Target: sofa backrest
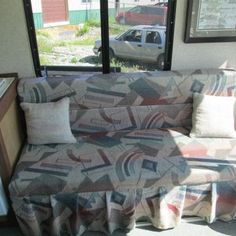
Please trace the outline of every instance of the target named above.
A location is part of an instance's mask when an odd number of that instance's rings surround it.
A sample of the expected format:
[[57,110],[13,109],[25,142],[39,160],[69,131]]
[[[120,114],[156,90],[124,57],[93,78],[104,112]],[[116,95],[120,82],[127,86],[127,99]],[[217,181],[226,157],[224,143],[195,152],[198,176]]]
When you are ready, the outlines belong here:
[[111,131],[131,129],[156,128],[176,127],[180,126],[187,127],[191,127],[192,101],[192,96],[194,92],[223,96],[235,96],[236,80],[236,72],[228,70],[198,70],[194,71],[175,71],[155,72],[123,73],[90,75],[70,76],[47,78],[21,79],[18,86],[18,94],[22,102],[40,103],[56,101],[66,96],[70,97],[70,119],[72,132],[81,134],[107,131]]

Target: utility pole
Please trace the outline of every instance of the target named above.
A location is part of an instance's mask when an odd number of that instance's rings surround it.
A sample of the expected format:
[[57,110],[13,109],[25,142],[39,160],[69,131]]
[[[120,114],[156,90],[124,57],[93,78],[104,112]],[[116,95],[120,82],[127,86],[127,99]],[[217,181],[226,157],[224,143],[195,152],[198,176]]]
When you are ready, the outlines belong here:
[[120,9],[120,0],[115,0],[115,11],[116,17],[119,13]]

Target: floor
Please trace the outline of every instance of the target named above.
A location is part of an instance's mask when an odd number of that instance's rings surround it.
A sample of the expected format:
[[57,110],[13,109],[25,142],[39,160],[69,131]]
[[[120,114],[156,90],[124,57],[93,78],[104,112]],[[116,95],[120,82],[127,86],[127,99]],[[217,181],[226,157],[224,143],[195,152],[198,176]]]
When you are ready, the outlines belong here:
[[[190,236],[236,236],[236,221],[230,223],[218,222],[208,225],[205,223],[197,221],[187,222],[183,221],[179,226],[171,230],[159,231],[152,227],[144,224],[136,225],[136,229],[131,232],[126,234],[121,232],[115,232],[112,236],[154,236],[158,235],[163,236],[185,236],[183,235]],[[18,228],[0,228],[0,236],[22,236]],[[101,233],[96,233],[88,232],[83,234],[83,236],[105,236]]]

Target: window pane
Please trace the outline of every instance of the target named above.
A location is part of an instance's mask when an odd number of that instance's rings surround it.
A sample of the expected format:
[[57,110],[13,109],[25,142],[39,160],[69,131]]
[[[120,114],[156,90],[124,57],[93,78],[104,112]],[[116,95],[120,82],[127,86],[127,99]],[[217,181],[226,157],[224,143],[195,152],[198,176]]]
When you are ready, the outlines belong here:
[[109,18],[110,50],[112,54],[111,66],[121,67],[121,71],[126,72],[135,71],[158,70],[163,69],[165,48],[167,12],[168,6],[168,0],[141,0],[137,1],[133,0],[132,1],[122,0],[109,0]]
[[100,0],[59,0],[55,1],[47,0],[31,0],[37,40],[41,65],[59,65],[63,66],[67,65],[76,66],[101,66],[101,63],[99,59],[101,42],[97,41],[95,50],[94,48],[96,40],[101,38],[100,17]]

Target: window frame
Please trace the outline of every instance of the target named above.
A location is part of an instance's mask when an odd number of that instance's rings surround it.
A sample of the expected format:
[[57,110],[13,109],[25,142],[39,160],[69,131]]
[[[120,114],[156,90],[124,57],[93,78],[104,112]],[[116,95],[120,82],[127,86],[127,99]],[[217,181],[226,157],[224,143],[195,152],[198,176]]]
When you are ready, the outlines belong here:
[[[29,39],[31,50],[34,68],[36,76],[42,76],[41,70],[54,70],[63,71],[61,70],[71,71],[86,72],[84,71],[92,72],[90,71],[97,72],[101,72],[101,71],[105,74],[112,72],[120,72],[120,68],[114,67],[116,68],[110,67],[109,52],[109,19],[108,10],[109,12],[108,4],[108,0],[100,0],[101,29],[102,49],[102,67],[77,66],[51,66],[49,65],[41,66],[40,63],[38,47],[36,36],[36,32],[34,24],[32,7],[31,0],[23,0],[24,9]],[[172,55],[173,45],[174,31],[174,27],[176,11],[176,0],[168,0],[168,8],[166,28],[166,33],[165,56],[165,61],[164,70],[171,70]]]

